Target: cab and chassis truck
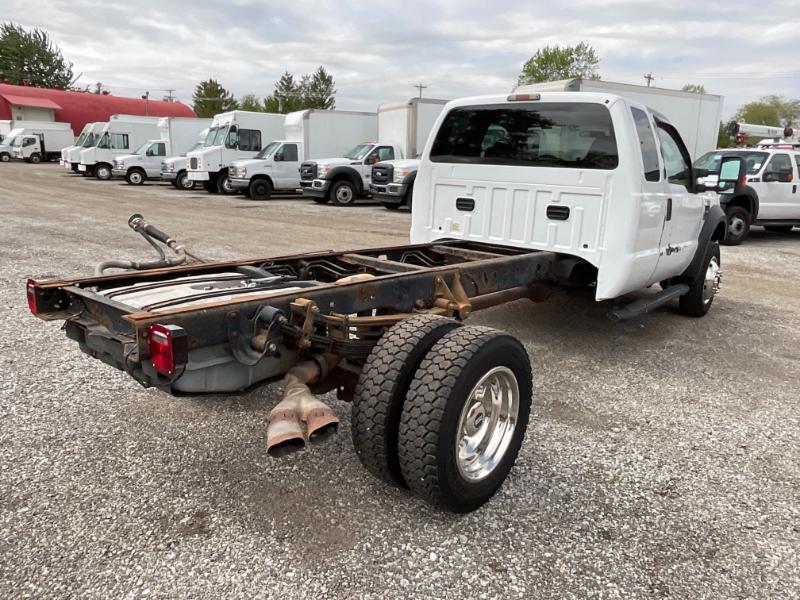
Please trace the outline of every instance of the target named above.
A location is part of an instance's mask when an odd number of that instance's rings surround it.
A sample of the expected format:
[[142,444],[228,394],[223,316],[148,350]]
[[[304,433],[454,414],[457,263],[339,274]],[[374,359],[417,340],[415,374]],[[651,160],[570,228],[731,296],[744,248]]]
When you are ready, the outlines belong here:
[[[174,239],[135,214],[128,225],[159,249],[159,258],[148,263],[116,259],[99,264],[94,277],[27,282],[28,308],[42,320],[65,320],[65,332],[85,353],[125,372],[142,384],[175,394],[235,393],[260,383],[283,380],[283,397],[269,413],[266,450],[275,456],[323,439],[337,427],[336,415],[314,394],[335,390],[340,398],[352,401],[352,437],[363,466],[384,481],[406,487],[428,501],[454,511],[471,511],[490,499],[509,474],[526,432],[532,402],[531,365],[526,349],[510,333],[463,324],[472,312],[520,299],[542,301],[562,287],[590,287],[598,301],[609,301],[611,315],[618,319],[632,318],[676,299],[683,314],[700,318],[710,309],[720,282],[719,241],[727,230],[717,196],[700,186],[685,147],[674,127],[641,104],[610,94],[542,94],[465,98],[446,105],[423,152],[412,216],[411,244],[344,252],[322,252],[219,262],[201,262]],[[717,186],[735,185],[743,166],[740,157],[725,157]]]

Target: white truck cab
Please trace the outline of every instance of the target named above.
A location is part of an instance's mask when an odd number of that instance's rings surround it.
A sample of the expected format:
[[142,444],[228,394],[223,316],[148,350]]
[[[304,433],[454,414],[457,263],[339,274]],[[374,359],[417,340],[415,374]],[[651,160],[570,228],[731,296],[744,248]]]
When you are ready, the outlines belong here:
[[[593,285],[597,301],[617,298],[660,282],[664,288],[656,303],[680,296],[683,311],[698,317],[707,312],[720,281],[719,241],[725,236],[725,218],[716,195],[697,184],[689,153],[676,128],[659,114],[634,101],[609,93],[542,92],[467,98],[448,103],[437,122],[425,148],[416,181],[411,233],[412,244],[452,239],[551,251],[565,258],[559,265],[561,279]],[[736,180],[743,166],[739,158],[724,161],[726,174],[720,185]]]
[[115,159],[112,172],[113,176],[124,178],[130,185],[142,185],[147,179],[157,179],[161,177],[162,163],[166,158],[176,154],[180,155],[194,149],[199,141],[203,140],[207,134],[210,123],[210,119],[163,117],[158,122],[159,135],[158,139],[148,140],[143,144],[132,154],[126,154]]
[[[81,151],[95,147],[100,138],[100,134],[106,126],[106,122],[96,122],[87,125],[84,129],[86,133],[81,143],[77,142],[74,146],[69,147],[62,152],[62,164],[66,169],[76,173],[85,173],[85,171],[81,172],[80,165]],[[87,132],[86,127],[89,128]]]
[[160,167],[160,172],[161,180],[168,182],[179,190],[192,190],[195,186],[195,182],[189,179],[187,170],[188,166],[188,160],[187,156],[189,152],[193,152],[203,148],[205,144],[205,137],[209,131],[204,130],[203,139],[199,140],[184,154],[177,156],[170,156],[162,161]]
[[378,162],[403,158],[401,147],[396,144],[373,142],[364,142],[357,145],[341,157],[318,159],[311,162],[305,162],[301,167],[301,186],[304,194],[319,203],[326,203],[332,200],[336,204],[342,206],[352,206],[358,197],[368,194],[372,167]]
[[743,242],[749,234],[751,225],[763,226],[768,232],[787,233],[800,224],[800,152],[791,144],[778,144],[756,149],[724,149],[706,153],[693,163],[695,168],[709,171],[709,176],[699,179],[700,183],[716,184],[722,159],[726,157],[740,157],[745,163],[742,185],[721,191],[720,202],[727,218],[727,233],[724,245],[737,245]]
[[229,168],[233,161],[255,157],[268,142],[282,137],[285,115],[235,110],[214,116],[202,149],[196,150],[187,154],[188,162],[188,180],[202,183],[207,192],[213,193],[234,194],[238,191],[232,187]]
[[12,145],[16,136],[22,134],[22,130],[12,130],[6,134],[2,142],[0,142],[0,162],[9,162],[13,156],[13,149]]
[[231,184],[234,189],[241,191],[254,200],[268,200],[274,191],[293,192],[298,189],[300,180],[299,169],[304,154],[302,141],[277,140],[269,143],[253,158],[233,162],[230,167]]

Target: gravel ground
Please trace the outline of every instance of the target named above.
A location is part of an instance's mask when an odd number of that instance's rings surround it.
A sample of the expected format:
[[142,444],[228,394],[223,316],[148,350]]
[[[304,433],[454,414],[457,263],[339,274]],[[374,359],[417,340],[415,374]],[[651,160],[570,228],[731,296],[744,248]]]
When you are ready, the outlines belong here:
[[139,188],[67,175],[56,165],[3,164],[0,222],[0,597],[22,597],[544,598],[800,598],[800,442],[798,412],[800,356],[800,231],[782,236],[756,231],[744,246],[723,249],[724,288],[711,313],[702,320],[685,319],[670,307],[624,325],[607,321],[605,308],[580,295],[561,295],[542,305],[518,302],[475,315],[470,321],[507,330],[520,337],[533,359],[535,405],[526,443],[508,481],[492,501],[471,515],[456,516],[436,511],[404,491],[383,486],[361,469],[351,443],[348,404],[331,401],[342,422],[339,435],[327,445],[275,461],[264,452],[265,414],[278,401],[279,386],[264,387],[245,395],[177,398],[139,387],[132,379],[82,354],[54,324],[33,319],[24,302],[24,281],[30,276],[86,274],[102,258],[147,256],[147,247],[124,226],[129,213],[139,212],[201,254],[221,258],[405,242],[410,217],[372,204],[344,210],[290,198],[261,203],[151,185]]

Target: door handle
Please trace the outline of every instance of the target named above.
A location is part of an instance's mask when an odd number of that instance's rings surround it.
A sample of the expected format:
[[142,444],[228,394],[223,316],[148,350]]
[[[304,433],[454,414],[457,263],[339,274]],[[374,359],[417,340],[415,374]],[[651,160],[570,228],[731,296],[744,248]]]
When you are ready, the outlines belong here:
[[668,198],[667,201],[666,215],[666,219],[664,220],[668,221],[671,220],[672,214],[672,198]]

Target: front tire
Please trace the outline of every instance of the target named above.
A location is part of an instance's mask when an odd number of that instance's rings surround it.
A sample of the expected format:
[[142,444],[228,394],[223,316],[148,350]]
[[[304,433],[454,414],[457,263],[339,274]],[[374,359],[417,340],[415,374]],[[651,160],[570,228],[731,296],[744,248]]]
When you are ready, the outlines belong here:
[[182,190],[193,190],[195,187],[195,182],[188,177],[188,173],[184,171],[179,173],[176,178],[174,184],[177,189]]
[[420,364],[427,353],[440,338],[461,325],[457,321],[439,316],[420,314],[408,318],[393,325],[380,339],[370,353],[359,378],[352,405],[352,437],[356,452],[363,466],[372,474],[385,482],[407,487],[401,473],[398,455],[398,433],[403,406],[411,383]]
[[722,243],[728,246],[735,246],[741,244],[748,235],[750,230],[751,222],[751,216],[749,211],[743,207],[739,206],[735,206],[725,209],[727,233],[725,239]]
[[352,206],[355,202],[357,194],[355,187],[350,181],[337,181],[332,185],[330,192],[330,196],[334,203],[339,206]]
[[272,186],[269,181],[262,179],[258,179],[251,182],[248,188],[249,196],[252,200],[263,201],[267,200],[271,197],[273,190]]
[[33,164],[39,164],[42,160],[41,155],[38,153],[34,153],[29,157],[28,161]]
[[384,202],[383,204],[384,208],[388,209],[389,210],[397,210],[399,209],[401,205],[396,203],[388,202]]
[[532,392],[530,360],[521,343],[510,334],[484,327],[465,326],[452,331],[440,339],[426,355],[416,373],[404,405],[399,431],[398,450],[402,475],[411,489],[428,501],[457,512],[467,512],[478,508],[492,497],[505,480],[515,461],[525,435],[530,412]]
[[111,179],[112,175],[111,167],[107,165],[102,164],[98,165],[94,168],[94,174],[98,180],[106,181]]
[[128,184],[133,185],[143,185],[145,181],[145,176],[143,172],[137,169],[133,169],[126,173],[125,179]]
[[206,191],[213,194],[217,194],[218,190],[217,181],[209,179],[211,180],[203,181],[203,186]]
[[11,158],[10,154],[6,153],[0,153],[0,162],[8,162],[12,159]]
[[709,311],[720,286],[721,278],[721,270],[720,247],[717,242],[709,242],[703,263],[704,267],[695,279],[690,284],[690,290],[679,299],[680,312],[684,315],[697,318],[702,317]]
[[218,192],[224,195],[235,195],[238,191],[232,186],[229,174],[226,172],[218,176],[217,181],[217,186]]

